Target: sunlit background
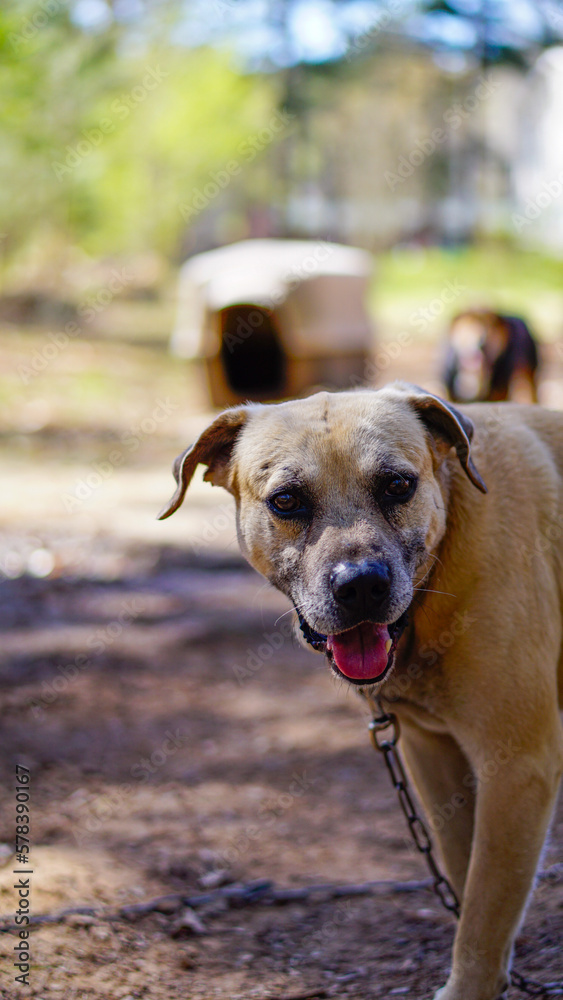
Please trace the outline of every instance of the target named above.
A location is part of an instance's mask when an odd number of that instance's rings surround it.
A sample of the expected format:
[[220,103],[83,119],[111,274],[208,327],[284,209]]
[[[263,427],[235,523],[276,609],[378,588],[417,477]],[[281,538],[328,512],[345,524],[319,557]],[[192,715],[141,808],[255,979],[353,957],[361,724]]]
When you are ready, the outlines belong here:
[[[188,351],[174,350],[180,268],[194,257],[246,239],[306,240],[313,260],[327,259],[327,243],[357,248],[367,268],[365,304],[370,332],[361,370],[349,384],[378,385],[400,376],[443,393],[442,368],[447,324],[458,311],[478,307],[524,316],[541,345],[540,402],[563,409],[563,5],[553,0],[4,0],[0,7],[0,444],[4,480],[0,496],[1,676],[5,702],[0,759],[12,781],[14,759],[29,761],[37,786],[34,834],[38,910],[85,902],[116,904],[182,888],[279,873],[281,881],[421,876],[388,814],[390,798],[376,821],[356,707],[336,691],[313,655],[297,650],[283,630],[288,603],[241,566],[231,499],[197,477],[183,510],[165,523],[155,517],[173,490],[171,463],[217,411],[206,365]],[[305,995],[312,978],[333,975],[322,923],[311,925],[311,952],[297,916],[286,940],[262,929],[266,965],[246,970],[257,947],[251,918],[237,939],[225,924],[223,966],[207,944],[197,959],[154,927],[95,937],[91,967],[86,928],[43,929],[37,936],[36,997],[46,997],[55,960],[59,997],[98,997],[200,997],[248,998],[259,981],[275,995]],[[342,977],[366,967],[372,996],[431,995],[415,978],[422,959],[383,973],[371,950],[349,970],[358,945],[357,910],[338,936]],[[262,803],[288,790],[295,767],[319,781],[243,851],[236,846]],[[394,926],[365,903],[362,939],[394,952],[404,924],[397,909]],[[428,974],[439,986],[449,930],[441,924]],[[186,741],[160,760],[169,727],[180,727]],[[11,913],[11,881],[0,881],[1,909]],[[324,301],[327,329],[344,299]],[[12,841],[12,813],[5,811],[0,840]],[[223,283],[235,280],[230,263],[216,267]],[[308,323],[311,329],[323,310],[311,298]],[[138,762],[155,754],[161,763],[145,773]],[[342,322],[341,348],[349,347],[350,328]],[[540,973],[549,966],[539,947]]]
[[[203,370],[168,353],[177,309],[178,268],[190,256],[247,238],[283,237],[350,244],[374,254],[367,304],[375,334],[365,383],[378,384],[399,374],[440,389],[440,355],[449,318],[463,308],[482,306],[522,314],[544,345],[541,401],[562,406],[563,233],[563,9],[558,2],[459,0],[454,2],[337,0],[45,0],[4,4],[0,13],[0,168],[0,315],[4,361],[0,375],[7,465],[26,477],[30,458],[48,464],[42,487],[52,498],[25,489],[26,519],[68,518],[60,493],[75,493],[80,471],[150,416],[162,393],[174,401],[168,417],[124,452],[120,473],[80,502],[73,523],[125,510],[122,492],[133,478],[139,503],[146,498],[146,485],[138,481],[154,458],[158,469],[211,408]],[[21,487],[10,492],[7,516],[22,517]]]

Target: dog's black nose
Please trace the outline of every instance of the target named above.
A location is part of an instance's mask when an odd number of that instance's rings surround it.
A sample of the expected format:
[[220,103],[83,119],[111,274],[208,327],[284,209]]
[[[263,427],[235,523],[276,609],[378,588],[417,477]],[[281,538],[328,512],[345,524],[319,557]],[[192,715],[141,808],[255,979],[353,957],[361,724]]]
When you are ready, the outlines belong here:
[[364,560],[358,563],[340,563],[333,570],[330,577],[330,583],[333,595],[338,604],[346,610],[359,615],[363,614],[367,615],[378,612],[389,594],[391,583],[391,575],[389,567],[384,562]]

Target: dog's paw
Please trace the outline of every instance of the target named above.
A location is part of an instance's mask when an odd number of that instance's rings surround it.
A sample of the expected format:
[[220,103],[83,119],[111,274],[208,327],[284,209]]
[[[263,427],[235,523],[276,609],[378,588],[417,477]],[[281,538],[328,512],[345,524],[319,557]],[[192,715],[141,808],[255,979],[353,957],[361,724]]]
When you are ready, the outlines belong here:
[[[468,994],[466,989],[460,990],[459,983],[455,984],[450,979],[446,984],[435,993],[432,1000],[468,1000]],[[471,995],[471,1000],[473,1000],[473,992]]]
[[[469,1000],[469,995],[467,991],[467,987],[460,988],[447,983],[446,985],[438,990],[434,995],[433,1000]],[[495,993],[495,997],[490,997],[490,1000],[506,1000],[508,986],[501,994]],[[475,997],[475,1000],[489,1000],[489,992],[485,999],[485,995],[479,992],[474,994],[472,992],[471,997]]]
[[447,983],[446,985],[437,991],[432,999],[433,1000],[466,1000],[465,996],[461,993],[458,988]]

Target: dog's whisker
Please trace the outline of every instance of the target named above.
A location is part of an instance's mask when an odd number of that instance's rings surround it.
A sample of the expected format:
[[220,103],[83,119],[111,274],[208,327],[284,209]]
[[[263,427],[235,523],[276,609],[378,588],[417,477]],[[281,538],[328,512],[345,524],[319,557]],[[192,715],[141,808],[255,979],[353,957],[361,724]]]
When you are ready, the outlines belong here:
[[297,611],[297,607],[293,606],[290,608],[285,612],[279,615],[277,619],[275,620],[274,625],[275,626],[277,625],[279,621],[287,615]]
[[415,586],[417,586],[425,580],[434,568],[438,561],[443,567],[443,564],[439,558],[436,554],[430,553],[429,556],[433,561],[426,571],[423,576],[420,580],[416,582]]
[[413,582],[413,589],[418,589],[422,583],[426,580],[429,575],[430,572],[433,567],[431,567],[424,575],[420,580]]
[[420,580],[414,582],[413,585],[413,589],[418,589],[423,582],[427,579],[431,572],[434,567],[434,565],[432,565],[423,576]]
[[427,620],[430,625],[432,624],[429,613],[428,614],[428,609],[423,606],[425,605],[421,605],[420,607],[420,611],[424,614],[427,619]]
[[414,590],[420,592],[424,592],[438,594],[444,596],[457,597],[457,595],[446,592],[444,592],[427,588],[419,587],[415,587]]

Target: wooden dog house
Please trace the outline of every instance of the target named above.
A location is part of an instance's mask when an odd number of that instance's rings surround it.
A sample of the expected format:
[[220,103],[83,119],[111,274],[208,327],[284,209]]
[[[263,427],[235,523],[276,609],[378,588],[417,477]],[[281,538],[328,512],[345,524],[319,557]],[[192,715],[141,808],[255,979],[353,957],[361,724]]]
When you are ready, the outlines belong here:
[[372,329],[364,301],[373,264],[370,254],[358,249],[320,241],[298,241],[267,239],[251,239],[194,256],[185,263],[180,271],[177,321],[171,339],[171,351],[179,357],[201,360],[206,370],[211,404],[221,407],[249,400],[278,400],[302,394],[313,387],[348,388],[363,380],[372,345]]

